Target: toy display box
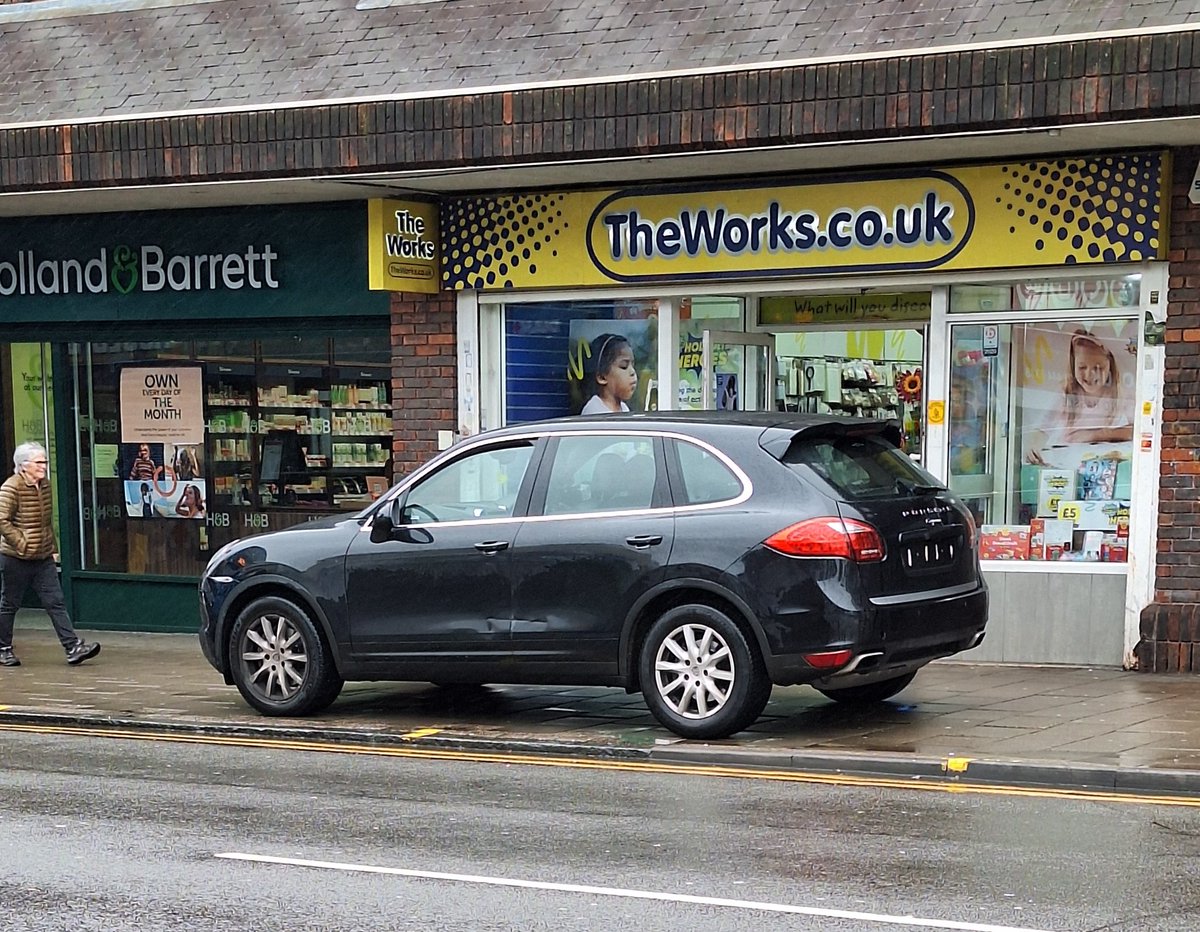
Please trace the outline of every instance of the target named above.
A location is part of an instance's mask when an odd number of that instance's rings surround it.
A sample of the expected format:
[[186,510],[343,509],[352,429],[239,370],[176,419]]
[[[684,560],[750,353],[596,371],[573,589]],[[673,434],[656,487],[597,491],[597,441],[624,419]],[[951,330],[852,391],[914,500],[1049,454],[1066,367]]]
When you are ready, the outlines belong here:
[[1048,518],[1033,518],[1030,527],[1029,560],[1055,560],[1060,558],[1063,553],[1071,550],[1075,527],[1073,521]]
[[981,526],[980,558],[994,560],[1025,560],[1029,558],[1030,538],[1030,525],[990,525],[986,524]]
[[1075,471],[1064,469],[1038,468],[1037,485],[1036,514],[1041,517],[1057,518],[1060,501],[1075,499],[1076,475]]

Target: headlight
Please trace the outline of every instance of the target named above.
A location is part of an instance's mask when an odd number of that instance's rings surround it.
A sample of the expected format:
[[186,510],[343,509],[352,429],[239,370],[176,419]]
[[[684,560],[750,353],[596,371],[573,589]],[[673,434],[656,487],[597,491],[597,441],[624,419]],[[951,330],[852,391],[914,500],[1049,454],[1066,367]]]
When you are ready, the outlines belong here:
[[225,545],[218,549],[210,559],[204,571],[203,576],[206,577],[212,575],[216,567],[226,560],[242,541],[238,540]]

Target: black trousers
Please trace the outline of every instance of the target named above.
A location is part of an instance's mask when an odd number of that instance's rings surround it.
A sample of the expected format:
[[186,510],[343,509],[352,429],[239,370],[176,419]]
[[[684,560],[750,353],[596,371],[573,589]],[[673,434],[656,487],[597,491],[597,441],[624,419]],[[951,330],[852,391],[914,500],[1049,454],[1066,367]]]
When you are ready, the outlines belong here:
[[0,648],[12,648],[15,616],[29,587],[32,586],[52,622],[56,633],[64,648],[69,650],[79,639],[67,613],[63,593],[59,582],[55,561],[50,557],[38,560],[27,560],[0,554]]

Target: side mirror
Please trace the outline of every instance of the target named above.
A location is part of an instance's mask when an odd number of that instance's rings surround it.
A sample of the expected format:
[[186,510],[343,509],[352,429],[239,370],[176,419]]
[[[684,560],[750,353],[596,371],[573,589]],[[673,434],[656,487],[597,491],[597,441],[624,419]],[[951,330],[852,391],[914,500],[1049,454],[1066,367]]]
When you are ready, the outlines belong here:
[[381,543],[392,539],[397,529],[403,525],[402,506],[401,498],[397,497],[393,499],[377,512],[372,520],[370,538],[373,543]]

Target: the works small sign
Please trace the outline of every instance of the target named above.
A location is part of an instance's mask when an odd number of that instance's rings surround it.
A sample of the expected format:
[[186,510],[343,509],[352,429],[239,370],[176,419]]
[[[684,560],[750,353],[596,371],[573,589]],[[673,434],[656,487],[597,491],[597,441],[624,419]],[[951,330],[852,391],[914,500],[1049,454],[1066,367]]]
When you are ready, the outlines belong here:
[[440,255],[438,205],[430,203],[395,200],[371,200],[368,206],[369,232],[369,286],[371,290],[435,293],[440,289]]
[[157,245],[103,247],[87,258],[49,258],[32,249],[19,249],[14,256],[0,259],[0,297],[50,295],[100,294],[114,293],[124,295],[134,292],[196,292],[201,291],[278,289],[280,285],[279,254],[268,244],[250,245],[235,252],[172,254]]

